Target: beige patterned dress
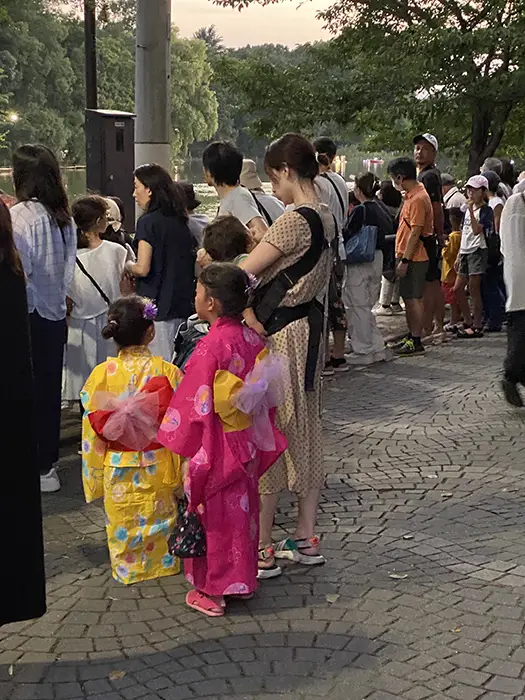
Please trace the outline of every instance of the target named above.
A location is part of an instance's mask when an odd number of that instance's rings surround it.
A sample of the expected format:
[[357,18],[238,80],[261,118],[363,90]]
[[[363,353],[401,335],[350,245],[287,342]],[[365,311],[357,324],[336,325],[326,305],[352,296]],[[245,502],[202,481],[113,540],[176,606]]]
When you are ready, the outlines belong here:
[[[308,319],[302,318],[290,324],[270,338],[269,344],[272,351],[286,356],[290,359],[291,383],[287,389],[285,404],[278,410],[278,423],[288,440],[289,445],[286,454],[260,479],[260,494],[275,494],[287,489],[304,498],[310,490],[323,487],[324,475],[320,403],[322,347],[320,348],[318,369],[314,392],[305,392],[305,378],[309,331]],[[284,254],[279,260],[260,275],[260,284],[265,284],[275,278],[280,271],[291,266],[303,256],[311,245],[311,234],[309,226],[304,217],[292,210],[282,215],[265,234],[263,241],[272,244]],[[323,294],[327,286],[332,265],[333,255],[330,248],[323,252],[315,268],[300,280],[286,295],[280,306],[292,307],[308,302]],[[326,205],[317,203],[308,205],[321,215],[326,238],[330,243],[335,235],[335,226],[332,214]]]

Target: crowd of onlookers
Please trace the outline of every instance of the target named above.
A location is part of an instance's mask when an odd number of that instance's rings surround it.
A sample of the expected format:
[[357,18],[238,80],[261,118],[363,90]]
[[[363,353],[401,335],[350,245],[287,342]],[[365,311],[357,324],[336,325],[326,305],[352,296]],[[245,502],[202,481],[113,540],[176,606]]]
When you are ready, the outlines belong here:
[[[284,455],[257,480],[261,510],[235,491],[253,517],[247,527],[259,544],[253,552],[259,579],[280,575],[279,558],[314,565],[324,562],[315,530],[318,501],[324,477],[319,405],[321,377],[397,357],[423,356],[426,346],[453,339],[476,339],[507,327],[509,342],[502,387],[509,403],[523,406],[518,384],[525,382],[525,176],[516,177],[511,161],[490,158],[462,187],[437,169],[438,141],[426,132],[413,138],[414,156],[390,161],[384,182],[368,171],[356,176],[352,187],[335,171],[336,143],[323,136],[312,143],[298,134],[286,134],[268,147],[263,165],[274,192],[266,191],[254,163],[229,142],[213,142],[203,153],[204,178],[219,196],[216,217],[203,216],[193,184],[176,182],[160,165],[141,165],[134,171],[134,198],[141,211],[134,236],[128,234],[121,200],[90,194],[69,202],[55,155],[45,146],[24,145],[13,153],[14,198],[3,196],[0,205],[0,263],[4,277],[27,299],[34,386],[32,402],[38,418],[34,423],[41,491],[60,490],[57,468],[62,400],[78,403],[87,437],[82,444],[84,483],[88,500],[103,496],[108,517],[108,538],[115,578],[128,583],[149,576],[144,564],[157,542],[141,539],[150,517],[135,513],[124,529],[121,505],[146,483],[151,493],[176,486],[178,466],[164,450],[191,449],[189,475],[206,463],[205,431],[210,429],[210,445],[232,432],[243,433],[250,425],[235,417],[232,389],[224,401],[225,387],[204,376],[211,356],[222,359],[216,370],[244,380],[267,351],[286,360],[290,373],[282,400],[271,405],[288,446]],[[98,413],[99,391],[114,385],[120,399],[130,400],[154,378],[164,378],[176,398],[182,373],[173,367],[175,344],[196,323],[204,324],[200,337],[209,339],[197,345],[179,397],[172,400],[169,425],[127,450],[114,438],[102,450],[91,414]],[[293,535],[274,545],[271,532],[279,495],[286,488],[298,495],[298,519]],[[388,345],[377,327],[376,316],[406,313],[407,332]],[[203,596],[204,583],[187,604],[215,617],[223,612],[223,594]],[[150,534],[163,540],[163,557],[155,556],[154,570],[174,573],[178,565],[166,551],[166,536],[158,527],[158,513]],[[211,482],[228,463],[238,478],[238,466],[228,448],[222,457],[210,458]],[[248,464],[265,447],[238,442]],[[176,516],[160,495],[151,507],[165,509],[167,529]],[[190,401],[187,439],[175,435]],[[140,412],[152,399],[132,405]],[[241,587],[231,594],[252,595]],[[206,427],[210,411],[217,420]]]

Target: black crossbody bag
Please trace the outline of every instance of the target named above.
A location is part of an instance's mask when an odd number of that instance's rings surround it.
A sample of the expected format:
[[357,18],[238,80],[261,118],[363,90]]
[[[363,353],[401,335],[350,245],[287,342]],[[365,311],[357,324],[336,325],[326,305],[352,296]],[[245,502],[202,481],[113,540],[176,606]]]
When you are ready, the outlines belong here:
[[323,305],[315,299],[295,307],[280,307],[281,303],[288,291],[294,287],[300,279],[312,271],[319,261],[323,252],[330,246],[325,238],[323,225],[319,214],[309,207],[301,207],[295,210],[307,221],[311,231],[311,243],[309,248],[297,262],[282,271],[269,283],[256,290],[254,308],[257,317],[269,335],[275,334],[293,322],[302,318],[308,318],[310,331],[309,335],[305,382],[305,391],[314,391],[319,347],[323,331],[324,313]]

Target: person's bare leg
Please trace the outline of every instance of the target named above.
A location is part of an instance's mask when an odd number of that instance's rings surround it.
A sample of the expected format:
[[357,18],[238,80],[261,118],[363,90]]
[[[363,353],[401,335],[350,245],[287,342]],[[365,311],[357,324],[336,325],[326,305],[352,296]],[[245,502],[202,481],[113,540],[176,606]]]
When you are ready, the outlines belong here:
[[318,505],[320,494],[320,489],[313,489],[308,492],[307,496],[298,498],[298,507],[299,511],[295,539],[308,539],[314,536],[316,527]]
[[332,357],[335,359],[340,359],[344,358],[345,350],[345,341],[346,331],[333,331],[333,340]]
[[457,301],[451,304],[451,316],[450,321],[452,325],[457,325],[461,322],[462,318],[462,314],[459,305]]
[[478,330],[482,329],[483,323],[483,309],[481,291],[481,275],[471,275],[469,278],[469,290],[472,301],[473,313],[473,327]]
[[456,299],[458,305],[462,316],[463,316],[463,321],[466,326],[471,326],[472,320],[469,303],[466,295],[465,288],[468,278],[464,276],[458,276],[455,287]]
[[445,298],[440,281],[433,283],[435,290],[435,298],[434,321],[434,333],[443,333],[444,329],[445,313]]
[[434,329],[433,326],[436,304],[435,290],[432,282],[427,282],[425,286],[424,299],[423,297],[424,312],[422,334],[424,337],[432,335]]
[[266,547],[272,544],[272,533],[275,515],[279,498],[279,494],[272,494],[268,495],[260,495],[260,532],[259,539],[261,547]]
[[424,311],[423,300],[421,299],[410,299],[405,301],[405,305],[408,328],[412,337],[421,338],[422,332]]

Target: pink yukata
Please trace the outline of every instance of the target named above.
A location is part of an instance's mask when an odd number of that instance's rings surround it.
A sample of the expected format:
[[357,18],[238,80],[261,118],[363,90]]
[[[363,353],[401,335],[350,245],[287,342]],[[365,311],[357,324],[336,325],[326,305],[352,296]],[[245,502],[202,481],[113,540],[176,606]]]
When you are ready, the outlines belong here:
[[271,434],[263,450],[256,446],[257,438],[250,416],[236,409],[230,400],[256,365],[268,352],[257,333],[231,318],[219,318],[212,326],[208,335],[199,342],[186,368],[184,378],[173,397],[159,432],[158,440],[172,452],[190,459],[188,482],[186,486],[190,509],[198,512],[206,534],[207,553],[205,557],[185,560],[185,573],[188,580],[198,591],[208,596],[222,596],[253,593],[257,588],[259,525],[259,503],[258,480],[287,448],[286,438],[275,428],[272,409],[268,423]]

